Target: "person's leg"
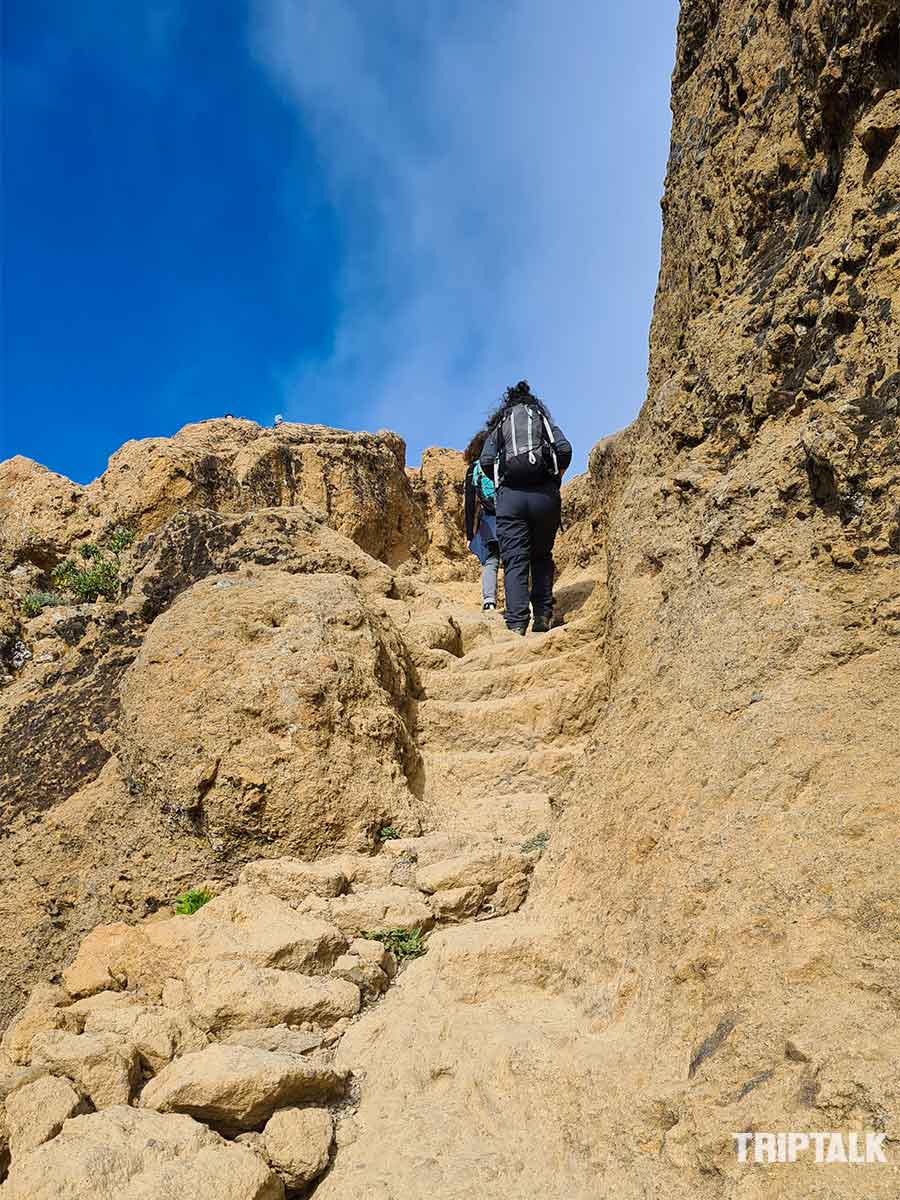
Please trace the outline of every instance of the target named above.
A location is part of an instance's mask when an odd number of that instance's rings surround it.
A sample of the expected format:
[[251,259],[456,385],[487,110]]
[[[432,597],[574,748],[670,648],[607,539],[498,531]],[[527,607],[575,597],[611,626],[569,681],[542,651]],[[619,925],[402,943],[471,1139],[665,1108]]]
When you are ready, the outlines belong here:
[[497,599],[499,556],[499,548],[496,542],[488,543],[489,555],[482,567],[482,583],[483,605],[492,605],[496,607]]
[[497,529],[500,551],[504,568],[504,586],[506,601],[505,618],[508,627],[520,630],[526,629],[529,619],[529,571],[531,555],[531,539],[527,511],[527,495],[520,491],[502,486],[497,495]]
[[529,511],[531,523],[531,571],[532,575],[531,604],[535,622],[548,628],[552,619],[553,607],[553,590],[555,567],[552,552],[559,525],[561,500],[557,488],[552,488],[531,493]]

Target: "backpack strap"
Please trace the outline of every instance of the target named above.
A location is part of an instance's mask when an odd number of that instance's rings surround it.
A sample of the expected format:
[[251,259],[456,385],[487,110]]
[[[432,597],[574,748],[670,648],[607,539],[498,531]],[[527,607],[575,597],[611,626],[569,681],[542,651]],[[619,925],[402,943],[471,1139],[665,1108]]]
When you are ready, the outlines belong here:
[[560,474],[554,436],[551,425],[546,417],[542,414],[543,423],[546,431],[550,448],[554,466],[554,471],[557,476]]

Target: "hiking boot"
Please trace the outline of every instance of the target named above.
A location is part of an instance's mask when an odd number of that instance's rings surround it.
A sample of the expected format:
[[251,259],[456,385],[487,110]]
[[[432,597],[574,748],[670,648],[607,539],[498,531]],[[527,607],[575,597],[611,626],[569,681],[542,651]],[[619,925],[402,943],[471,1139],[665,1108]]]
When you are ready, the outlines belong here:
[[482,610],[483,612],[496,611],[497,606],[495,602],[490,601],[486,601],[483,603]]
[[521,636],[525,636],[527,629],[527,625],[507,625],[508,630],[513,633]]
[[538,633],[546,633],[550,631],[553,617],[544,615],[536,615],[533,620],[532,625],[533,632]]

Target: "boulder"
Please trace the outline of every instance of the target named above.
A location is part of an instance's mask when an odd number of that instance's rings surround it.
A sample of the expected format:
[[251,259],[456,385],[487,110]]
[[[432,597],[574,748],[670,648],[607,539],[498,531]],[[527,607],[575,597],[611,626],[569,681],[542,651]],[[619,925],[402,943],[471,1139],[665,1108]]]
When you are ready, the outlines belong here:
[[127,777],[185,831],[193,833],[199,826],[222,857],[244,860],[255,851],[313,858],[335,848],[368,845],[374,830],[389,816],[403,831],[418,831],[417,804],[406,782],[417,757],[403,715],[413,685],[405,649],[390,619],[378,613],[357,582],[341,574],[293,575],[269,568],[264,572],[207,578],[193,585],[152,623],[122,685],[121,753]]
[[203,1048],[208,1042],[207,1036],[189,1020],[185,1014],[171,1011],[163,1007],[134,1004],[96,1008],[86,1015],[84,1029],[85,1033],[114,1033],[124,1038],[137,1052],[142,1068],[149,1073],[155,1073],[179,1054]]
[[[182,977],[189,964],[205,961],[239,959],[265,966],[325,973],[346,947],[347,941],[338,929],[311,915],[302,915],[277,897],[244,885],[225,890],[191,916],[175,916],[165,920],[150,919],[136,926],[119,925],[102,928],[110,932],[85,939],[92,943],[88,954],[99,982],[101,953],[106,955],[106,972],[110,976],[157,999],[166,980]],[[81,950],[69,972],[80,973]]]
[[486,912],[495,917],[507,915],[519,909],[527,897],[529,888],[529,878],[526,874],[520,873],[501,881],[494,892],[490,897],[485,907]]
[[68,992],[74,997],[85,997],[121,986],[121,981],[112,975],[109,964],[114,961],[123,943],[131,934],[131,926],[122,922],[97,926],[83,939],[75,958],[62,974]]
[[128,1104],[138,1080],[138,1061],[136,1051],[124,1038],[112,1033],[75,1034],[62,1031],[48,1031],[37,1035],[32,1042],[32,1060],[34,1065],[45,1068],[53,1074],[69,1076],[97,1109],[119,1104]]
[[388,976],[376,963],[354,954],[344,954],[337,960],[331,972],[334,977],[344,979],[358,986],[364,999],[371,999],[383,993],[389,985]]
[[262,1135],[263,1146],[266,1159],[282,1178],[288,1189],[299,1189],[318,1177],[327,1166],[334,1134],[333,1120],[327,1108],[280,1108],[267,1122]]
[[431,897],[431,904],[435,919],[439,922],[452,922],[473,918],[479,910],[484,899],[484,889],[477,884],[440,890],[433,893]]
[[246,1046],[214,1044],[201,1051],[186,1054],[167,1066],[145,1087],[141,1097],[141,1106],[159,1111],[184,1113],[227,1131],[252,1130],[282,1106],[332,1099],[342,1096],[349,1074],[314,1058],[303,1059]]
[[46,1069],[36,1066],[6,1066],[0,1070],[0,1103],[4,1102],[10,1095],[20,1088],[47,1074]]
[[317,1026],[326,1026],[341,1018],[358,1012],[360,1004],[359,989],[348,981],[301,975],[293,972],[258,967],[243,961],[216,961],[191,965],[185,973],[188,1012],[192,1021],[200,1028],[211,1034],[219,1034],[266,1025],[312,1023]]
[[322,1043],[322,1033],[308,1032],[304,1030],[294,1029],[282,1024],[271,1028],[260,1028],[240,1030],[227,1035],[223,1040],[227,1044],[248,1046],[286,1055],[304,1056],[310,1051],[319,1048]]
[[329,919],[347,935],[355,935],[395,928],[409,930],[417,927],[427,930],[433,923],[433,915],[428,905],[420,894],[412,888],[390,885],[357,893],[353,892],[327,901],[319,901],[318,905],[327,905],[326,911]]
[[83,1016],[65,1007],[59,1007],[54,1004],[29,1002],[12,1021],[0,1041],[0,1050],[15,1064],[26,1065],[31,1061],[32,1045],[36,1036],[47,1031],[59,1030],[75,1033],[81,1032],[83,1025]]
[[396,973],[397,966],[393,953],[380,941],[375,939],[355,938],[350,942],[349,953],[357,956],[381,968],[390,980]]
[[300,901],[308,895],[331,897],[341,894],[347,887],[347,880],[342,870],[333,860],[309,862],[293,858],[260,859],[245,866],[239,876],[239,883],[267,892],[290,904]]
[[527,861],[522,854],[510,851],[474,852],[442,860],[420,868],[416,874],[416,885],[422,891],[429,893],[477,885],[490,892],[502,880],[521,873]]
[[284,1200],[283,1183],[255,1153],[241,1146],[233,1145],[190,1117],[116,1105],[104,1111],[68,1119],[57,1137],[14,1161],[3,1191],[3,1200],[128,1200],[202,1200],[205,1196],[223,1200]]
[[46,1075],[17,1089],[6,1101],[6,1115],[11,1156],[15,1159],[57,1135],[66,1120],[85,1110],[84,1101],[68,1079]]

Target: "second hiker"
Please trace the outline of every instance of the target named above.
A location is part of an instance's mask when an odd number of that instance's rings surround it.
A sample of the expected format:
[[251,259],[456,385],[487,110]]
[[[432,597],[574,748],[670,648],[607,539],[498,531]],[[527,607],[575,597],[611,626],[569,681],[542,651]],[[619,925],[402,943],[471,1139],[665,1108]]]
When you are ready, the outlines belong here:
[[505,621],[510,630],[524,636],[531,616],[533,632],[548,632],[552,623],[554,574],[553,547],[560,522],[562,477],[571,462],[573,449],[541,400],[533,395],[526,379],[506,390],[497,409],[488,420],[488,433],[480,457],[481,470],[495,482],[496,529],[504,569]]
[[483,611],[495,611],[497,606],[499,551],[497,537],[494,490],[494,481],[483,472],[479,460],[487,435],[487,430],[481,430],[472,439],[464,453],[464,458],[468,466],[464,486],[465,516],[466,537],[470,548],[482,564],[482,581]]

